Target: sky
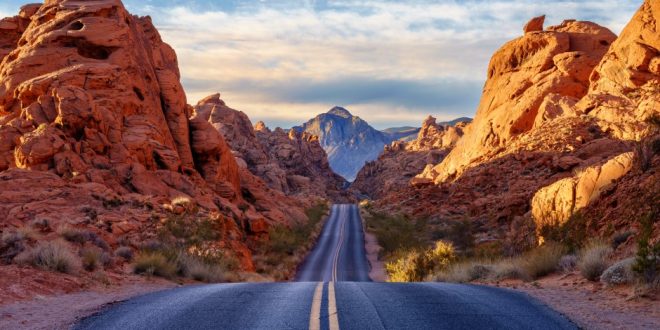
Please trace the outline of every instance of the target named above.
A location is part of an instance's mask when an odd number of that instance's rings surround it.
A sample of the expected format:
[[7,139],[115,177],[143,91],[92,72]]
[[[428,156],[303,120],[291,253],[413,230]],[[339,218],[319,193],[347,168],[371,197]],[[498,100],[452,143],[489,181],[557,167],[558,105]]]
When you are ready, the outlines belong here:
[[[406,1],[376,0],[123,0],[129,11],[137,15],[150,15],[165,41],[176,50],[189,104],[194,104],[203,97],[218,92],[230,107],[246,112],[253,121],[264,120],[269,127],[289,127],[300,124],[336,105],[343,106],[378,128],[401,126],[418,126],[430,114],[442,120],[474,115],[481,93],[490,56],[505,42],[521,35],[524,24],[532,17],[546,14],[546,26],[559,24],[565,19],[589,20],[607,27],[618,34],[641,4],[642,0],[413,0]],[[26,0],[1,0],[0,16],[13,16]]]

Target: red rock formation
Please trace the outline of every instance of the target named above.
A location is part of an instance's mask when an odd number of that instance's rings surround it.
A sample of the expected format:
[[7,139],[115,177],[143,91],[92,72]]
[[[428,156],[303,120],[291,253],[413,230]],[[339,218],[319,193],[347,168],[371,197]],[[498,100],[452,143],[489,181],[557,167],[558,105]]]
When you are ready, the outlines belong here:
[[188,105],[181,85],[176,56],[172,48],[163,42],[148,17],[131,16],[119,0],[80,1],[64,0],[48,0],[43,4],[22,7],[20,15],[0,21],[0,58],[0,182],[0,230],[24,226],[43,218],[49,219],[54,228],[64,225],[79,226],[97,232],[113,245],[120,239],[136,245],[156,236],[159,220],[181,212],[172,205],[175,198],[190,199],[200,210],[191,217],[206,217],[222,223],[224,233],[212,248],[222,248],[238,257],[243,269],[254,270],[248,245],[253,241],[267,237],[268,225],[275,222],[286,224],[304,219],[303,204],[281,194],[273,194],[252,174],[240,168],[225,140],[204,116]]
[[[551,223],[561,225],[578,210],[590,223],[586,230],[591,234],[607,235],[637,227],[637,220],[649,210],[624,195],[633,191],[632,184],[641,184],[635,194],[649,198],[658,187],[653,181],[658,156],[648,150],[646,157],[630,153],[640,140],[658,133],[657,121],[660,116],[660,79],[655,64],[660,54],[656,25],[660,12],[660,5],[652,1],[646,1],[616,41],[610,31],[592,23],[569,21],[543,31],[535,31],[506,44],[494,55],[489,67],[488,78],[476,117],[456,146],[441,163],[424,171],[416,180],[417,188],[388,194],[377,203],[380,208],[401,210],[411,214],[439,219],[458,219],[469,217],[479,225],[484,235],[505,240],[516,246],[537,243],[532,232]],[[651,170],[633,170],[640,157],[646,158]],[[640,211],[624,213],[612,196],[616,196],[630,208]],[[613,213],[624,217],[615,219]]]
[[423,123],[416,139],[410,142],[396,141],[385,147],[384,151],[377,160],[367,163],[360,171],[351,188],[359,194],[368,196],[374,199],[380,198],[387,193],[402,191],[409,185],[411,180],[418,180],[415,176],[428,167],[429,168],[441,161],[462,136],[466,123],[459,123],[454,126],[436,124],[435,117],[429,116]]
[[200,101],[195,108],[197,114],[209,122],[230,144],[238,164],[263,180],[272,189],[312,202],[317,199],[337,199],[341,197],[341,191],[344,180],[330,169],[327,158],[316,137],[306,133],[298,133],[292,130],[286,131],[279,128],[274,131],[269,130],[262,122],[258,123],[254,129],[251,122],[245,113],[229,108],[220,98],[220,94],[214,94]]

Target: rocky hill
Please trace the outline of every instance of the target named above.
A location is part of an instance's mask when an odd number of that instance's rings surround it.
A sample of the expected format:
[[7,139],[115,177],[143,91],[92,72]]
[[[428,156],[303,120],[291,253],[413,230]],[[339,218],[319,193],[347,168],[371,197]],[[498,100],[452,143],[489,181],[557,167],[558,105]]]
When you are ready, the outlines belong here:
[[[568,20],[558,25],[543,29],[543,17],[535,18],[526,28],[523,36],[507,43],[494,54],[489,65],[483,95],[473,123],[466,128],[463,136],[445,159],[427,168],[413,180],[415,187],[388,194],[378,202],[380,208],[396,209],[420,216],[431,216],[434,221],[469,218],[483,239],[500,241],[510,250],[532,245],[547,238],[562,239],[568,233],[607,237],[639,228],[638,220],[653,212],[660,190],[658,174],[658,124],[660,116],[660,36],[657,29],[660,7],[658,1],[646,1],[618,38],[609,30],[594,23]],[[636,183],[634,198],[625,197],[631,190]]]
[[[24,240],[2,242],[2,261],[9,262],[23,249],[36,243],[58,239],[63,231],[84,233],[109,255],[119,248],[138,250],[162,237],[165,225],[183,217],[188,224],[205,223],[217,228],[214,238],[197,247],[197,253],[238,259],[241,270],[253,270],[250,246],[255,242],[267,239],[270,224],[304,221],[303,203],[267,186],[258,178],[237,163],[233,152],[203,111],[188,105],[180,80],[176,55],[172,48],[162,41],[150,18],[130,15],[119,0],[80,1],[50,0],[41,5],[29,5],[22,8],[19,16],[0,20],[0,62],[0,230],[5,234],[29,232],[39,229],[39,233]],[[111,265],[121,270],[122,259],[113,258]],[[88,245],[72,245],[74,251],[85,249]]]
[[248,170],[260,178],[271,188],[305,201],[309,204],[319,199],[340,200],[341,191],[346,184],[345,180],[331,170],[328,161],[325,151],[321,148],[317,137],[305,132],[301,133],[293,130],[286,131],[278,128],[271,132],[261,121],[254,128],[247,115],[242,112],[229,108],[220,98],[220,94],[214,94],[200,101],[195,107],[197,114],[210,123],[224,138],[230,146],[239,167]]
[[467,122],[451,122],[453,126],[446,123],[436,123],[436,119],[429,116],[423,123],[417,134],[416,138],[410,141],[395,141],[385,147],[384,151],[375,161],[369,162],[361,169],[350,188],[360,195],[374,199],[378,199],[389,192],[400,191],[406,188],[414,177],[427,167],[438,163],[446,156],[463,134]]

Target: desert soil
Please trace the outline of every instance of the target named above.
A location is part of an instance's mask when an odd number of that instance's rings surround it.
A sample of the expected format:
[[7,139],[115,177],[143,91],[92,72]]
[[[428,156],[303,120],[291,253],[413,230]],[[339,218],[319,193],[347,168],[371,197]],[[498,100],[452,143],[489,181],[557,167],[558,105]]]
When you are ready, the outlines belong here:
[[379,253],[381,248],[378,244],[376,237],[372,233],[365,232],[365,246],[367,253],[367,258],[370,264],[371,268],[369,275],[372,280],[378,282],[386,282],[388,278],[384,266],[384,262],[379,259]]
[[497,286],[506,287],[526,292],[569,318],[582,328],[603,330],[612,329],[660,329],[660,300],[657,292],[640,297],[633,297],[633,290],[630,286],[614,287],[606,287],[600,283],[589,282],[575,272],[568,274],[554,275],[529,283],[518,281],[506,281],[496,284]]
[[106,275],[106,277],[84,278],[14,266],[0,266],[0,329],[67,329],[81,318],[94,313],[107,304],[115,303],[136,296],[175,287],[177,284],[157,278],[148,279],[143,277],[122,275]]

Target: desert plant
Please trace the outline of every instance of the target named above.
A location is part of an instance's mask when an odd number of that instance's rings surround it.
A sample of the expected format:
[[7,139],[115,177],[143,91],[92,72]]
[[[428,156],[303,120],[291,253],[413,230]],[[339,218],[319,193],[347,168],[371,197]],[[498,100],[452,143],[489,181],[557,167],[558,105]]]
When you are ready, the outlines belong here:
[[93,271],[100,267],[107,266],[111,260],[108,254],[98,248],[83,248],[80,252],[81,259],[83,268],[88,271]]
[[400,251],[396,257],[391,261],[386,263],[385,266],[391,282],[417,282],[422,281],[435,272],[440,272],[446,269],[455,258],[455,252],[452,244],[442,241],[438,241],[433,247],[427,250],[416,249],[405,251]]
[[493,273],[493,268],[490,264],[477,261],[469,261],[455,264],[451,266],[446,270],[441,272],[436,276],[435,280],[438,281],[460,283],[466,283],[487,278]]
[[223,231],[223,226],[222,219],[214,219],[203,217],[201,218],[184,215],[171,215],[164,221],[163,226],[160,230],[161,237],[166,241],[173,237],[176,245],[184,247],[195,246],[211,241],[216,241],[220,239]]
[[65,242],[58,240],[54,241],[44,241],[40,242],[34,247],[25,251],[16,257],[18,263],[29,264],[43,269],[72,274],[73,273],[80,268],[80,261],[78,257],[72,253],[68,246]]
[[591,281],[597,280],[602,273],[608,266],[608,256],[611,250],[610,246],[602,242],[594,241],[589,243],[581,250],[578,264],[578,268],[583,277]]
[[604,271],[600,277],[600,281],[604,284],[612,286],[613,285],[630,284],[634,282],[635,275],[632,269],[635,262],[635,258],[628,258],[620,261],[611,266]]
[[121,246],[115,251],[115,255],[122,258],[126,261],[130,262],[133,258],[133,250],[129,247],[125,246]]
[[90,239],[90,232],[86,230],[72,227],[65,225],[58,228],[57,233],[61,236],[66,240],[73,243],[83,244]]
[[177,269],[177,265],[166,257],[162,252],[142,252],[135,257],[133,267],[135,274],[143,274],[151,276],[157,276],[171,279],[176,275]]
[[226,275],[227,271],[219,264],[214,264],[206,263],[200,258],[183,252],[179,252],[176,257],[177,273],[181,276],[193,279],[193,280],[210,283],[217,282],[222,282],[226,280]]
[[377,238],[379,244],[382,248],[381,253],[386,258],[398,252],[423,248],[427,244],[423,238],[426,231],[426,221],[423,219],[412,219],[399,215],[392,215],[374,212],[366,218],[367,230],[373,233]]
[[493,265],[493,271],[492,275],[493,279],[497,280],[512,279],[518,279],[527,280],[528,276],[525,270],[516,259],[510,258],[501,260]]
[[564,252],[564,248],[560,245],[555,243],[547,243],[524,254],[519,261],[524,269],[527,276],[533,279],[549,274],[555,271]]
[[570,254],[572,255],[566,255],[561,257],[559,261],[558,268],[564,272],[568,272],[572,271],[577,267],[577,263],[578,259],[577,256]]
[[653,210],[640,219],[641,225],[641,229],[638,241],[638,247],[635,261],[632,268],[646,283],[656,283],[660,273],[660,242],[656,242],[655,244],[651,244],[651,239],[653,232],[653,224],[657,217],[657,211]]
[[4,263],[9,263],[18,255],[25,250],[26,246],[26,238],[24,234],[18,231],[4,232],[0,238],[0,260]]

